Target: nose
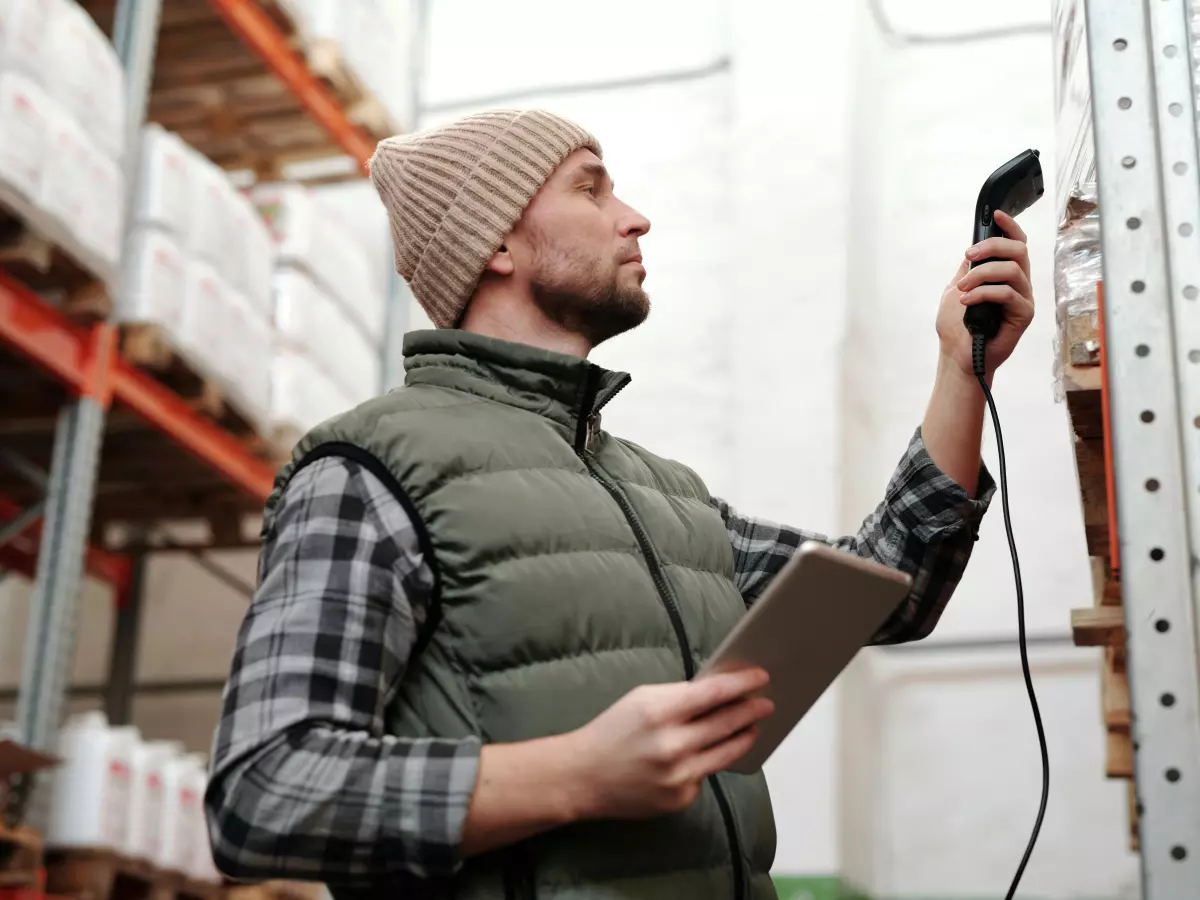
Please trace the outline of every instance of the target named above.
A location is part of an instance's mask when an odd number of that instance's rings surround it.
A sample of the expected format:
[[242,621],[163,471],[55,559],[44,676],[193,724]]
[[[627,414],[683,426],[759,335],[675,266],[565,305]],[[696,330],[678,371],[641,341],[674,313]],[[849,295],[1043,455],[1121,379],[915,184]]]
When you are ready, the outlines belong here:
[[620,233],[623,238],[637,238],[643,236],[650,230],[651,224],[649,220],[635,209],[626,205],[620,227]]

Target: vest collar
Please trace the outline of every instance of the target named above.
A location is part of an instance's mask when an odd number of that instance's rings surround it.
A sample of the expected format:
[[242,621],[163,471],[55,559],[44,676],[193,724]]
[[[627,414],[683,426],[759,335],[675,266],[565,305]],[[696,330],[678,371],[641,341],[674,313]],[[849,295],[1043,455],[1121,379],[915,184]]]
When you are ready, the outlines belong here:
[[404,338],[405,384],[431,384],[460,390],[545,416],[572,430],[577,451],[592,447],[598,433],[600,410],[632,380],[630,374],[606,369],[585,359],[456,329],[433,329],[408,332]]

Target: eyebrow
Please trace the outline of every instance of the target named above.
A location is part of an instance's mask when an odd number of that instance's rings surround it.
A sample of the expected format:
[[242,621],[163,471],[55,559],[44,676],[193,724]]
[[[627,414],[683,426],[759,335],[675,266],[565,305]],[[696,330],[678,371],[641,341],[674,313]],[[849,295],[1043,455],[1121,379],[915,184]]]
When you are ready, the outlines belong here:
[[583,164],[576,170],[574,178],[578,178],[585,175],[590,176],[598,180],[607,180],[612,187],[613,181],[604,164],[593,162],[588,162]]

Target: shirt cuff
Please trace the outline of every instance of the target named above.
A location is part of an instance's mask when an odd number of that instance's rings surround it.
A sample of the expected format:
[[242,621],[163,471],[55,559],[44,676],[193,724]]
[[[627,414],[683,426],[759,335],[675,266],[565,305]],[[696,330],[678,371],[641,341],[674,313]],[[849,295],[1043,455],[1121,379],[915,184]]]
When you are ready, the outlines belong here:
[[887,490],[887,502],[905,525],[923,539],[968,529],[974,540],[978,540],[979,524],[990,506],[997,484],[981,459],[975,498],[970,497],[962,486],[939,468],[930,455],[918,425]]

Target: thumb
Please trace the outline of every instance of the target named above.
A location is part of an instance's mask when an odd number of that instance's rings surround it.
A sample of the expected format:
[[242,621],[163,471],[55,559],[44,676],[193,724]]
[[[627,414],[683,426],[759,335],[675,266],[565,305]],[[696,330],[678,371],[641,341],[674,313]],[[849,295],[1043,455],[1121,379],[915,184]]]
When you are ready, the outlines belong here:
[[960,264],[952,279],[952,282],[956,282],[966,275],[970,268],[970,261],[964,258]]

